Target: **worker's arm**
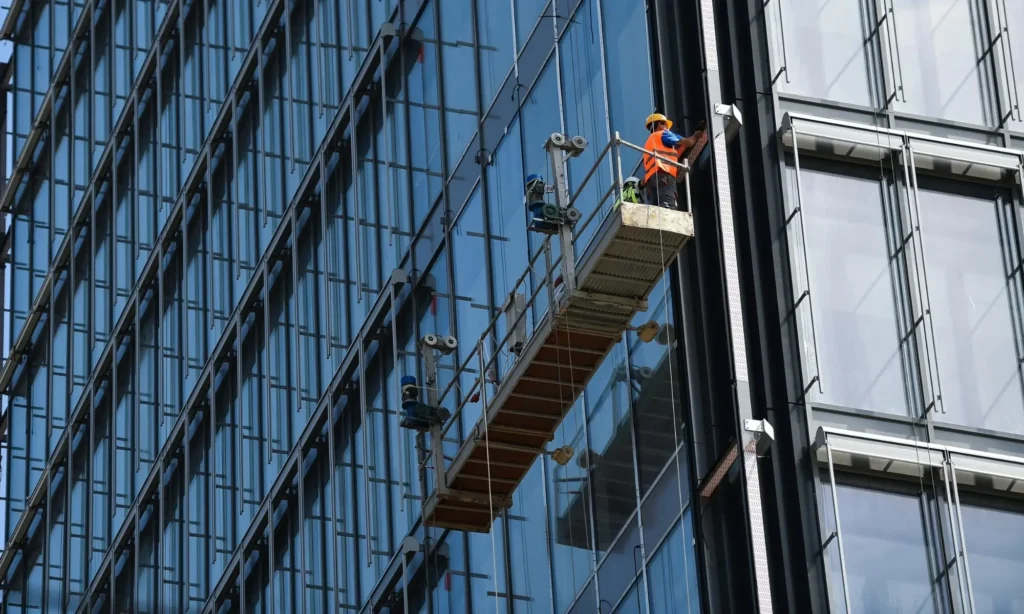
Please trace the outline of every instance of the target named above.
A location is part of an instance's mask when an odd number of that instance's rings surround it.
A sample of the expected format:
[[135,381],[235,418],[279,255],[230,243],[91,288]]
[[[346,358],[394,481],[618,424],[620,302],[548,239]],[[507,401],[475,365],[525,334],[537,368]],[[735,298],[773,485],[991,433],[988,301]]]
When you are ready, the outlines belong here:
[[693,147],[700,138],[703,132],[703,125],[689,137],[683,137],[668,130],[663,131],[662,136],[662,142],[664,146],[676,149],[679,153],[680,157]]
[[698,142],[702,137],[706,128],[706,124],[702,121],[698,127],[689,137],[683,138],[679,138],[677,149],[679,153],[679,160],[683,159],[692,148],[696,146]]

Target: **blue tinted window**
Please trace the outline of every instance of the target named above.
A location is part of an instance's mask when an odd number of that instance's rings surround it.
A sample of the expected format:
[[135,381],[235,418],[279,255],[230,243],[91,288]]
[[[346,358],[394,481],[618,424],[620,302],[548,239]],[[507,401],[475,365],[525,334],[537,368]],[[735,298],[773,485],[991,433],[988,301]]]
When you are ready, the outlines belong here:
[[[649,64],[647,19],[645,6],[640,3],[615,0],[601,0],[606,50],[608,82],[615,85],[609,89],[611,130],[620,132],[623,138],[636,142],[646,137],[642,122],[651,113],[653,103]],[[640,157],[623,154],[623,169],[631,168]]]
[[514,56],[513,23],[512,9],[515,3],[499,2],[491,0],[475,0],[478,14],[481,82],[481,97],[484,109],[488,108],[498,88],[511,70]]
[[[684,612],[695,614],[700,612],[700,600],[697,585],[697,564],[693,550],[692,519],[688,509],[653,555],[648,566],[648,581],[650,588],[651,614],[675,614]],[[647,548],[657,547],[648,543]]]

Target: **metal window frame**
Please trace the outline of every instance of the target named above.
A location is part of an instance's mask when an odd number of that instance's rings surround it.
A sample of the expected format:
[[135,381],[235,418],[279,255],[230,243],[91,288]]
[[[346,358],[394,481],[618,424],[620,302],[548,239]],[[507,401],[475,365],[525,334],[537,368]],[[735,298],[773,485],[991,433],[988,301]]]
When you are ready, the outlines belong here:
[[[1024,150],[978,144],[904,131],[791,112],[783,116],[779,133],[782,150],[792,151],[796,176],[797,207],[791,215],[799,214],[801,225],[800,249],[808,288],[805,293],[797,296],[794,288],[793,304],[798,307],[805,294],[810,297],[810,280],[807,258],[806,235],[803,231],[803,209],[799,159],[801,150],[843,158],[854,158],[862,162],[880,160],[891,155],[897,156],[903,171],[902,188],[906,191],[905,201],[899,208],[909,224],[909,239],[914,243],[914,254],[907,257],[912,275],[910,280],[911,308],[914,321],[909,332],[914,333],[919,323],[923,328],[923,334],[918,337],[918,354],[923,357],[923,378],[930,401],[925,401],[924,413],[934,410],[944,413],[941,383],[928,285],[927,261],[920,228],[920,205],[918,193],[918,169],[936,170],[936,162],[950,163],[951,177],[956,180],[964,176],[998,183],[1008,175],[1024,176]],[[818,379],[819,394],[822,390],[816,325],[813,315],[813,303],[809,298],[808,305],[811,312],[809,322],[813,353],[808,361],[815,365],[816,375],[810,378],[804,373],[805,392]],[[807,331],[801,330],[801,336],[806,337]]]
[[[20,357],[31,352],[34,331],[39,325],[51,294],[58,286],[55,272],[71,258],[74,245],[67,234],[55,254],[41,288],[32,304],[26,321],[12,345],[10,355],[0,371],[0,390],[6,390],[16,373]],[[110,137],[99,157],[80,204],[68,224],[72,227],[86,224],[93,216],[92,207],[84,206],[101,193],[108,174],[116,175],[117,144],[120,136],[132,134],[134,112],[131,104],[125,104],[113,124]],[[221,135],[229,131],[230,105],[222,105],[219,113],[167,218],[155,244],[165,243],[168,235],[178,230],[174,227],[181,216],[181,200],[188,202],[191,193],[198,190],[202,176]],[[197,3],[184,4],[185,0],[178,0],[169,5],[128,95],[133,100],[141,90],[151,88],[154,73],[162,68],[162,52],[166,43],[182,45],[176,38],[180,28],[177,24],[186,16],[181,8],[195,7]],[[264,22],[252,43],[229,91],[231,98],[241,97],[253,72],[255,48],[274,28],[275,17],[283,0],[277,0],[266,13]],[[18,160],[14,165],[11,178],[0,197],[0,212],[8,211],[19,184],[18,172],[26,173],[31,170],[32,163]],[[124,312],[128,311],[137,299],[143,280],[152,275],[155,248],[142,268],[134,289],[130,291]],[[84,18],[91,11],[83,9],[81,19],[94,29],[94,20]],[[95,37],[90,37],[76,27],[76,36],[94,41]],[[45,125],[45,116],[40,116],[39,120]],[[40,112],[51,107],[44,104]]]
[[[162,460],[179,445],[191,409],[196,406],[196,395],[202,391],[205,382],[215,375],[214,367],[234,344],[235,319],[244,318],[252,308],[262,289],[263,269],[273,262],[290,237],[288,232],[289,224],[280,224],[239,303],[224,329],[190,396],[170,433],[158,458]],[[130,326],[136,306],[131,300],[121,315],[111,335],[111,339],[91,377],[89,387],[95,386],[100,375],[106,372],[112,359],[114,340],[119,338]],[[348,123],[354,120],[342,109],[335,117],[317,155],[322,155],[335,149]],[[303,195],[310,193],[315,182],[319,164],[311,164],[289,208],[295,208],[302,200]],[[162,246],[175,241],[174,222],[179,221],[184,203],[180,197],[158,244]],[[154,250],[132,296],[138,298],[138,291],[146,287],[158,268],[156,258],[158,251]],[[24,542],[25,535],[35,513],[24,513],[15,528],[10,545]],[[37,484],[26,505],[26,511],[43,508],[49,503],[41,484]],[[63,460],[67,449],[67,433],[63,433],[47,465],[47,471]],[[0,558],[0,576],[6,574],[20,547],[8,547]],[[377,44],[388,45],[397,35],[394,27],[386,23],[377,39]],[[377,67],[378,55],[373,55],[364,65],[361,73],[363,80],[372,78]],[[82,421],[86,410],[88,394],[83,396],[69,421],[76,423]],[[120,543],[132,521],[131,513],[138,511],[138,507],[133,505],[114,543]],[[100,570],[95,577],[88,594],[95,591],[95,586],[103,576],[102,567],[111,563],[113,548],[108,551]],[[155,482],[153,470],[144,481],[136,502],[150,490]],[[204,174],[195,167],[191,176],[201,178]],[[222,108],[221,118],[226,120],[228,106]]]
[[[900,463],[941,470],[947,518],[950,524],[949,535],[942,535],[943,545],[948,536],[958,565],[958,594],[950,597],[959,597],[963,611],[972,612],[976,611],[974,591],[959,494],[959,484],[974,475],[1001,478],[1007,484],[1005,489],[992,488],[994,495],[1005,494],[1011,490],[1017,495],[1024,494],[1024,458],[966,448],[873,434],[826,426],[820,426],[811,447],[818,462],[827,465],[832,489],[833,510],[840,561],[843,593],[848,612],[850,607],[846,566],[834,468],[836,452],[888,462],[886,466],[870,468],[872,474],[884,475]],[[832,540],[831,536],[822,541],[822,550],[828,547]]]

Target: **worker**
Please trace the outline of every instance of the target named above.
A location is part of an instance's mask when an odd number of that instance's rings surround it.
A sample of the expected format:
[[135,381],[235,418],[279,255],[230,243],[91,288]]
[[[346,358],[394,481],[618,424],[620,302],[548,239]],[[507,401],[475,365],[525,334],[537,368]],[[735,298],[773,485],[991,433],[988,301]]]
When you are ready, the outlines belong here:
[[703,123],[691,136],[684,138],[671,131],[672,121],[660,113],[653,113],[647,117],[645,125],[650,133],[645,145],[645,150],[659,154],[662,158],[656,157],[649,153],[644,153],[643,160],[645,172],[644,182],[647,195],[647,203],[674,209],[678,208],[676,183],[679,167],[672,163],[683,159],[688,151],[699,141],[703,133]]
[[616,200],[612,209],[617,209],[622,202],[631,203],[642,203],[640,184],[640,179],[634,176],[631,176],[624,181],[621,198]]

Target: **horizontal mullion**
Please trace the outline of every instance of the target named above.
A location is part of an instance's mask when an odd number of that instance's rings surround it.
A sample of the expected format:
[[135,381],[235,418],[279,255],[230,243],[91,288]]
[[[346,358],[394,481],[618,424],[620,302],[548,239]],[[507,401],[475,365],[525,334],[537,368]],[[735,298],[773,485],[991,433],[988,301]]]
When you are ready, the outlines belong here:
[[[145,480],[115,538],[107,550],[78,610],[84,612],[93,595],[104,582],[110,565],[114,562],[128,540],[144,502],[152,497],[157,483],[156,467],[165,466],[181,445],[193,410],[198,408],[205,399],[218,365],[227,359],[228,349],[233,349],[237,325],[254,309],[262,291],[263,271],[277,261],[291,238],[291,223],[280,223],[256,270],[207,362],[160,451],[156,462]],[[287,209],[283,212],[282,220],[286,220],[311,197],[319,179],[319,158],[333,152],[342,139],[345,129],[356,120],[349,115],[356,108],[356,99],[362,97],[366,89],[364,82],[375,77],[381,53],[373,53],[367,56],[354,84],[328,130]],[[350,357],[328,387],[321,396],[321,405],[328,401],[331,406],[337,400],[341,382],[347,378],[355,359]],[[386,22],[377,38],[375,46],[384,46],[397,36],[394,26]],[[268,16],[276,13],[283,0],[276,0],[268,12]],[[6,568],[0,563],[0,577],[6,576]],[[358,352],[349,352],[354,357]]]

